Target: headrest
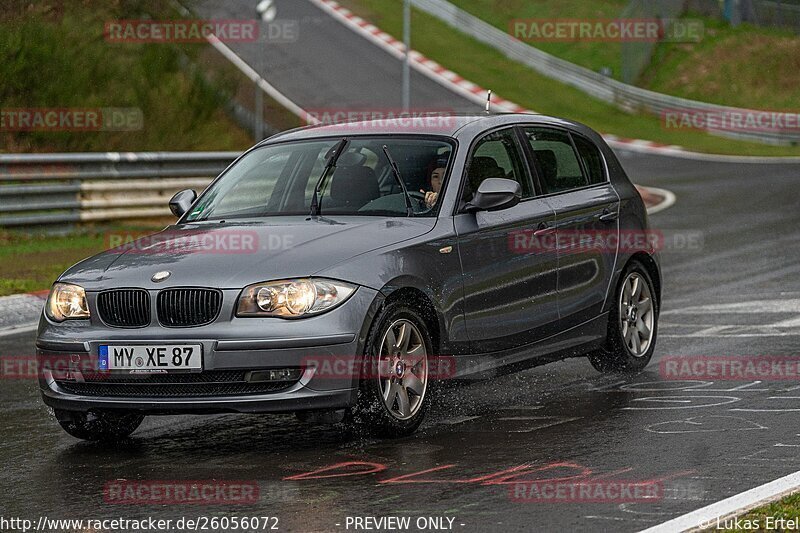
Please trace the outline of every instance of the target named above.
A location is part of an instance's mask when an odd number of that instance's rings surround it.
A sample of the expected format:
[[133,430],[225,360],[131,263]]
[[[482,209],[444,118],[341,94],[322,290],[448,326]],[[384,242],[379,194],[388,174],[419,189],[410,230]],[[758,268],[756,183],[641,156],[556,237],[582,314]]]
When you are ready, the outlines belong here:
[[360,153],[356,152],[346,152],[341,155],[337,162],[337,166],[348,167],[361,167],[368,157]]
[[377,178],[375,172],[369,167],[357,166],[359,167],[338,167],[334,174],[331,189],[330,197],[338,202],[343,202],[347,205],[359,208],[371,201],[380,197],[380,190]]

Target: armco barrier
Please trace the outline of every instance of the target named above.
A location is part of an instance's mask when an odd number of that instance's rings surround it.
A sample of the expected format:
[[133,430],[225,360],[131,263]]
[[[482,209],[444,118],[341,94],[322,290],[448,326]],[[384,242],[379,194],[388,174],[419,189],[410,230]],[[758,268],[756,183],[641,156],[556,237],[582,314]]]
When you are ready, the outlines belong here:
[[238,156],[238,152],[156,152],[150,153],[5,154],[0,154],[0,227],[12,227],[149,217],[169,216],[168,201],[176,191],[188,188],[203,189]]

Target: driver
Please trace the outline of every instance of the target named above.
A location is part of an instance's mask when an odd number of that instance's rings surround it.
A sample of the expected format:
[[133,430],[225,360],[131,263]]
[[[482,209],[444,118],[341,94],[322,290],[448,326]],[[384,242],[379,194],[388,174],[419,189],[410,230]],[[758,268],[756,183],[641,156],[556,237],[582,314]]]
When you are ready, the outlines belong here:
[[425,196],[424,201],[427,208],[430,209],[436,206],[443,183],[448,161],[448,155],[439,156],[431,166],[431,169],[428,177],[428,181],[431,191],[420,190]]

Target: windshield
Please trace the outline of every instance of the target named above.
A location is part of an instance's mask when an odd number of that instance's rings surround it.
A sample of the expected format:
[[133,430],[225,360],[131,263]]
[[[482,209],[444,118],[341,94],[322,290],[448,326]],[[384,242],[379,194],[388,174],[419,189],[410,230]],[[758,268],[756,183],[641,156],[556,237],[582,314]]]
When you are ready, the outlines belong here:
[[384,145],[396,163],[411,200],[413,216],[435,216],[438,210],[453,147],[451,142],[426,138],[396,137],[351,137],[333,169],[325,173],[325,167],[341,138],[268,145],[254,150],[242,158],[202,195],[196,206],[187,217],[187,221],[194,221],[291,215],[308,215],[311,211],[314,189],[321,177],[325,174],[318,190],[319,215],[408,216],[406,196],[383,149]]

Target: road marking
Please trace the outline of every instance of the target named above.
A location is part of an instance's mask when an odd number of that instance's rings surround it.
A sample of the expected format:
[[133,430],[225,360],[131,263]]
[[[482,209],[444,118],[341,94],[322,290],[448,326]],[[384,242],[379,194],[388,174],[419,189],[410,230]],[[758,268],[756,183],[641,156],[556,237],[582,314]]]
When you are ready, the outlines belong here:
[[[767,430],[770,428],[740,417],[711,415],[709,416],[702,415],[683,419],[656,423],[645,427],[645,431],[658,434],[706,433],[711,432],[739,431],[762,430]],[[735,421],[740,427],[712,427],[711,429],[703,429],[710,426],[707,422],[713,422],[711,419],[718,421],[722,419],[726,422]],[[668,426],[679,426],[682,425],[689,425],[699,427],[695,429],[681,429],[677,428],[669,429],[654,429],[658,427]],[[741,422],[746,426],[741,428]]]
[[677,531],[687,531],[715,527],[717,522],[741,514],[761,505],[797,491],[800,486],[800,472],[796,472],[723,500],[673,519],[642,531],[639,533],[671,533]]
[[616,517],[596,515],[588,515],[583,518],[592,519],[596,519],[609,520],[631,522],[640,522],[651,523],[655,521],[655,519],[636,518],[626,517]]
[[525,425],[518,429],[508,429],[508,433],[530,433],[537,430],[567,423],[581,419],[583,417],[565,417],[543,416],[539,417],[531,416],[522,416],[518,417],[507,417],[499,418],[498,421],[519,422],[530,422],[532,425]]
[[784,300],[756,300],[732,303],[695,306],[678,309],[665,310],[661,315],[690,314],[721,314],[725,313],[738,314],[779,313],[796,313],[800,312],[800,299],[786,299]]
[[677,197],[674,193],[666,189],[646,186],[639,185],[639,187],[651,192],[656,195],[662,196],[665,199],[657,205],[647,208],[648,216],[665,210],[673,206],[676,202]]
[[462,416],[460,417],[455,417],[447,419],[442,420],[439,422],[440,424],[453,425],[480,418],[479,416]]
[[733,315],[749,317],[759,317],[765,315],[792,314],[792,318],[780,317],[767,324],[714,324],[693,322],[684,324],[677,322],[669,322],[660,324],[663,328],[672,329],[685,328],[694,330],[686,333],[666,333],[659,336],[667,338],[717,338],[726,337],[737,338],[760,337],[788,337],[800,335],[800,299],[794,298],[785,299],[755,300],[741,302],[684,307],[680,309],[670,309],[663,312],[661,316],[688,315]]
[[799,336],[800,332],[795,333],[787,332],[776,332],[774,333],[740,333],[730,334],[716,333],[712,334],[708,333],[698,334],[700,333],[682,334],[658,334],[659,338],[729,338],[739,338],[762,337],[786,337]]
[[[690,404],[688,405],[673,405],[653,407],[639,407],[627,406],[620,409],[624,410],[665,410],[694,409],[708,407],[715,407],[734,403],[741,400],[740,398],[731,396],[702,396],[684,395],[686,396],[660,397],[646,397],[633,399],[632,402],[647,402],[660,403],[683,404]],[[701,403],[696,404],[694,399],[700,399],[719,400],[714,403],[709,403],[705,404]]]

